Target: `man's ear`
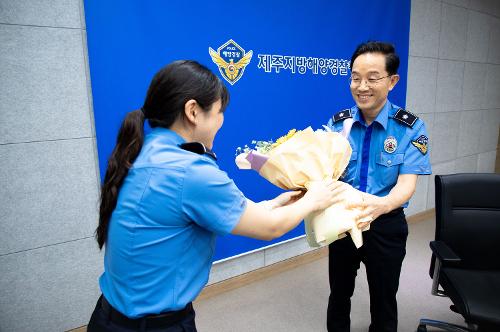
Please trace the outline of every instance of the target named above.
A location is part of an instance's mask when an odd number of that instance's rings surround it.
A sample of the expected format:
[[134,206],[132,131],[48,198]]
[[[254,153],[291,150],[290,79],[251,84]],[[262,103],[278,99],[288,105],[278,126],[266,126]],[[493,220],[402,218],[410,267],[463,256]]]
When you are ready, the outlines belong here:
[[396,85],[398,82],[400,78],[401,77],[397,74],[393,75],[392,74],[390,84],[389,91],[393,91],[392,90]]
[[192,99],[190,99],[185,103],[184,108],[184,114],[187,120],[192,123],[196,125],[196,121],[199,110],[198,109],[198,105],[196,101]]

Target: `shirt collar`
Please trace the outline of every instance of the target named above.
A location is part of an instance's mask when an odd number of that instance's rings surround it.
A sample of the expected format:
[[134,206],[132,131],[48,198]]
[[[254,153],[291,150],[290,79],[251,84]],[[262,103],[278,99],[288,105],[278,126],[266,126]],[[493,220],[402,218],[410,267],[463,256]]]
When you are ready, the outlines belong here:
[[[385,104],[373,122],[377,122],[382,125],[384,129],[387,129],[387,124],[389,115],[389,111],[392,107],[392,104],[388,101],[387,100]],[[358,122],[365,125],[365,121],[363,117],[361,112],[357,106],[354,106],[351,110],[355,113],[353,118],[354,122]]]

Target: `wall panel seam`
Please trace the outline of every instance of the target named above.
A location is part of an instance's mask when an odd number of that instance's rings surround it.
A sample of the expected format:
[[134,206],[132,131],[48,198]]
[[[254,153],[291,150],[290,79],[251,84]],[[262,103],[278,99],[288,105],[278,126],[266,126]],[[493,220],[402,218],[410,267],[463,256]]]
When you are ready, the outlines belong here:
[[451,61],[468,63],[477,64],[491,65],[500,66],[500,63],[484,62],[475,61],[467,60],[461,60],[445,58],[434,57],[415,55],[411,55],[408,57],[413,58],[431,59],[436,60],[442,60]]
[[39,143],[48,142],[69,141],[72,140],[93,139],[96,137],[92,136],[85,136],[83,137],[63,138],[57,139],[37,140],[31,141],[11,142],[4,143],[0,143],[0,146],[12,145],[23,144]]
[[39,25],[24,24],[8,23],[4,22],[0,22],[0,25],[14,26],[31,27],[44,28],[59,29],[78,30],[82,30],[82,28],[80,27],[71,27],[57,26]]
[[[75,242],[92,238],[93,240],[94,236],[93,235],[91,236],[89,236],[81,238],[64,241],[37,247],[21,250],[16,251],[2,254],[0,254],[0,257],[9,256],[7,255],[12,255],[24,252],[36,250],[45,248],[59,245],[68,243]],[[97,247],[97,242],[96,244],[96,249]]]

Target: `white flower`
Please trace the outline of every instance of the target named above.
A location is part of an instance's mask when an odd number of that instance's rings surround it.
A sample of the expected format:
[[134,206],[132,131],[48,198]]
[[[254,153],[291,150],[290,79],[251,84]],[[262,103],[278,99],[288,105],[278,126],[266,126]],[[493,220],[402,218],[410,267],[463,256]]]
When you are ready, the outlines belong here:
[[249,161],[246,158],[248,154],[249,153],[241,153],[235,158],[235,162],[237,165],[239,169],[251,169],[251,165]]

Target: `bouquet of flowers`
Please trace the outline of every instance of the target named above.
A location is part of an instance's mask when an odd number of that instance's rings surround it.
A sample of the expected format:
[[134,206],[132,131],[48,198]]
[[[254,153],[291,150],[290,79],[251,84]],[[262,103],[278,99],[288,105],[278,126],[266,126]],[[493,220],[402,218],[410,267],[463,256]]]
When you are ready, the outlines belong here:
[[[238,148],[235,162],[240,169],[253,169],[273,184],[283,189],[292,190],[307,188],[309,182],[322,180],[326,178],[337,180],[341,176],[348,164],[352,150],[348,141],[343,134],[333,132],[327,127],[323,130],[314,131],[309,127],[301,131],[292,130],[286,135],[275,141],[253,141],[254,147]],[[310,247],[317,247],[326,245],[344,236],[346,232],[349,232],[354,243],[358,249],[362,244],[362,238],[361,231],[357,227],[355,219],[360,210],[351,206],[363,200],[360,192],[347,184],[344,185],[348,187],[344,194],[342,202],[333,205],[323,211],[314,213],[305,218],[306,237]]]

